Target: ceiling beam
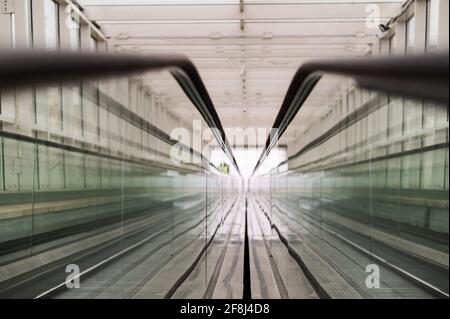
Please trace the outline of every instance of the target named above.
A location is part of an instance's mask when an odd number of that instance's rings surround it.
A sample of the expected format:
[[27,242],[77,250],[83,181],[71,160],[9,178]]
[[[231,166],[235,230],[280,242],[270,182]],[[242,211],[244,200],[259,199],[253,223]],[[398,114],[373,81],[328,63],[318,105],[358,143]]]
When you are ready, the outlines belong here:
[[[367,14],[366,10],[368,2],[355,1],[349,2],[334,3],[330,1],[326,4],[315,1],[307,3],[279,3],[265,4],[245,3],[245,5],[237,2],[234,4],[198,4],[181,6],[168,4],[164,5],[115,5],[115,1],[109,1],[110,5],[100,6],[84,6],[86,14],[92,19],[96,21],[113,21],[154,20],[158,21],[165,20],[176,22],[178,20],[238,20],[242,18],[246,20],[251,19],[310,19],[325,18],[342,19],[365,18]],[[393,17],[401,8],[401,2],[388,2],[384,1],[377,4],[384,17]],[[324,5],[326,5],[327,10],[324,10]],[[241,12],[241,7],[246,9]]]

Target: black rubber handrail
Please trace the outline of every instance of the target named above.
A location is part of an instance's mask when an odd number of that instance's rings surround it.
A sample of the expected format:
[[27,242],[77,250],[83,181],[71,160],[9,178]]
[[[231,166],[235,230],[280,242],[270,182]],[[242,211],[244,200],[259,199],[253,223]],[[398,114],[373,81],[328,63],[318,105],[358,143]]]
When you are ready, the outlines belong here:
[[279,112],[272,126],[272,133],[268,137],[252,175],[254,175],[273,147],[278,141],[294,118],[324,74],[338,75],[353,78],[358,86],[368,89],[372,89],[415,98],[430,100],[448,105],[449,99],[449,53],[437,55],[427,56],[389,57],[377,58],[366,58],[346,60],[320,61],[307,63],[299,67],[291,82]]
[[73,81],[82,79],[124,75],[165,69],[170,71],[183,90],[202,116],[212,131],[220,146],[240,175],[240,171],[220,120],[213,103],[201,78],[196,68],[186,56],[172,54],[162,55],[135,55],[100,53],[88,53],[53,51],[15,51],[0,53],[0,88],[8,88],[29,85],[36,85],[67,80]]

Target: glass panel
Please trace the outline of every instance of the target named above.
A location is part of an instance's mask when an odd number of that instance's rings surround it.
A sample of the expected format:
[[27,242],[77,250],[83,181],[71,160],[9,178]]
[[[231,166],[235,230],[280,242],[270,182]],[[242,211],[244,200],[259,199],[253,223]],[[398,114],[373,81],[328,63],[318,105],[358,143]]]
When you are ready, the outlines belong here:
[[390,55],[394,55],[396,51],[395,46],[395,38],[394,40],[395,35],[394,35],[389,38],[389,53]]
[[45,41],[47,49],[58,49],[59,45],[59,5],[52,0],[45,0],[44,5],[44,16],[45,20],[44,24],[45,32]]
[[428,53],[437,52],[438,41],[439,21],[439,0],[427,0],[427,38],[426,47]]
[[415,16],[412,16],[406,23],[406,50],[407,54],[410,53],[414,52],[415,44],[415,38],[416,32],[415,28],[416,20]]
[[[172,294],[177,281],[191,265],[196,268],[172,297],[201,297],[212,292],[208,285],[224,241],[230,240],[230,232],[237,210],[234,179],[231,164],[216,141],[213,132],[169,72],[159,72],[130,77],[63,83],[59,85],[43,85],[31,90],[15,90],[34,97],[35,107],[31,136],[0,130],[0,174],[0,297],[107,298],[161,298]],[[220,162],[212,162],[210,153],[214,150],[220,154]],[[21,283],[13,284],[20,277]]]
[[92,36],[90,38],[90,44],[91,50],[95,52],[98,51],[98,40]]
[[75,51],[80,50],[81,45],[80,40],[81,42],[81,29],[79,19],[78,17],[72,16],[71,19],[72,20],[70,24],[69,31],[69,33],[70,49]]
[[2,137],[0,148],[2,176],[0,199],[1,206],[0,207],[1,216],[0,231],[0,266],[29,255],[32,251],[33,245],[33,172],[35,164],[34,160],[35,148],[33,144],[22,143],[18,141]]
[[[433,298],[441,292],[448,293],[448,176],[448,107],[428,101],[415,100],[389,94],[359,89],[345,79],[326,76],[315,89],[285,133],[288,136],[299,130],[299,144],[287,144],[290,157],[284,170],[284,162],[269,171],[260,170],[252,182],[252,190],[261,214],[270,210],[270,219],[283,236],[330,295],[336,298]],[[353,101],[350,108],[344,107],[341,116],[336,116],[333,121],[323,121],[335,104],[326,108],[321,99],[324,91],[336,93],[336,97],[327,95],[328,100],[342,100],[337,105],[346,105],[349,98]],[[289,277],[289,267],[283,264],[283,252],[286,248],[278,237],[272,242],[272,252],[284,279]],[[380,271],[380,287],[375,289],[366,281],[374,266]],[[284,135],[279,142],[283,145]]]

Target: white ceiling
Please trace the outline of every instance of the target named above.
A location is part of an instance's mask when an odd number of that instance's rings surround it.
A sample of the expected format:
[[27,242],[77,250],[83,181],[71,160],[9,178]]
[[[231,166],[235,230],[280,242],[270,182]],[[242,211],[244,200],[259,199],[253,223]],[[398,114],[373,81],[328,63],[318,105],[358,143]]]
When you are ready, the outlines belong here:
[[[149,53],[177,52],[187,55],[197,66],[216,107],[224,127],[271,127],[293,75],[298,67],[307,60],[316,59],[361,56],[368,54],[379,33],[378,28],[368,28],[365,21],[371,5],[376,4],[380,11],[380,23],[397,14],[405,0],[381,0],[375,1],[359,0],[271,0],[216,0],[77,0],[85,8],[85,14],[100,25],[102,30],[118,51]],[[319,87],[313,99],[308,101],[310,112],[303,112],[305,123],[310,122],[312,117],[319,116],[327,102],[334,95],[339,83],[330,80]],[[182,109],[192,109],[185,98],[172,91],[173,85],[166,85],[167,81],[152,81],[153,85],[168,98],[172,112],[176,113]],[[290,138],[296,138],[295,130],[289,129]]]

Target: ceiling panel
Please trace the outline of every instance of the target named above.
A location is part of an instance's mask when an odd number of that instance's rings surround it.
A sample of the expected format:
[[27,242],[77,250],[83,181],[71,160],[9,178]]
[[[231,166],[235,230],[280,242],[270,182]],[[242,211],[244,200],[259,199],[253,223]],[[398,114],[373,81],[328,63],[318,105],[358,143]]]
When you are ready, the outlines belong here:
[[[290,82],[297,68],[307,61],[321,59],[337,59],[369,55],[379,34],[377,24],[369,26],[366,21],[374,6],[379,12],[376,22],[381,23],[400,12],[404,0],[380,0],[376,1],[360,0],[244,0],[242,8],[237,0],[79,0],[87,16],[98,23],[110,42],[111,47],[120,52],[132,52],[141,54],[174,52],[187,55],[197,66],[225,127],[271,127]],[[326,112],[333,95],[339,93],[339,81],[328,80],[321,83],[285,137],[285,142],[299,137],[313,119]],[[171,113],[186,117],[192,108],[180,91],[175,92],[169,80],[155,81],[146,82],[160,94],[166,97],[167,107]]]

